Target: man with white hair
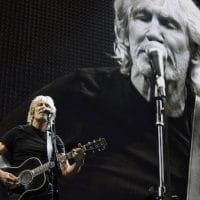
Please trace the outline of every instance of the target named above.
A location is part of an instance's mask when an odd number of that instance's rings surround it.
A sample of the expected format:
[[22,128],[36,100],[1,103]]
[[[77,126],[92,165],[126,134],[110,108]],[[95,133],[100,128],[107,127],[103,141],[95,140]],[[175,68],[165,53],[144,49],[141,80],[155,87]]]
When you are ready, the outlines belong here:
[[[48,125],[52,124],[55,119],[56,115],[56,108],[53,99],[49,96],[43,96],[41,95],[34,98],[31,103],[30,106],[27,120],[28,124],[18,126],[7,132],[0,140],[0,154],[3,155],[8,152],[10,156],[9,163],[13,166],[19,166],[27,160],[32,161],[37,161],[38,158],[43,164],[48,161],[49,158],[52,162],[52,157],[48,158],[48,153],[52,154],[52,152],[47,152],[48,147],[47,142],[47,137]],[[49,182],[49,186],[44,191],[39,189],[45,184],[41,183],[43,184],[28,189],[24,192],[19,195],[11,193],[9,196],[9,199],[17,199],[23,195],[23,199],[53,199],[52,189],[52,185],[53,178],[51,173],[47,173],[47,177],[44,177],[45,180],[48,176]],[[73,157],[75,161],[72,165],[69,164],[68,160],[64,159],[62,161],[60,164],[60,168],[63,176],[67,176],[75,173],[79,171],[82,164],[84,160],[84,151],[80,148],[74,148],[73,151]],[[20,185],[20,180],[13,174],[9,171],[4,171],[3,168],[0,172],[0,180],[1,182],[13,185]],[[65,148],[64,144],[58,135],[56,138],[57,143],[58,153],[60,157],[65,156]],[[33,190],[39,191],[24,197],[24,196],[25,192]],[[32,162],[26,162],[30,164],[28,169],[32,169]],[[38,161],[38,168],[40,164]],[[3,195],[6,196],[6,194]]]

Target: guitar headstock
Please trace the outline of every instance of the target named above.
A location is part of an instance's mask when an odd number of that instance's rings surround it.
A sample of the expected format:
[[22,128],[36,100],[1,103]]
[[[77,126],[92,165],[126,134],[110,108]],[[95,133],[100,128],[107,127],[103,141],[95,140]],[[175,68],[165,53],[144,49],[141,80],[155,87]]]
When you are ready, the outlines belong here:
[[105,150],[106,146],[107,146],[107,142],[106,142],[105,138],[101,138],[94,140],[91,142],[86,143],[88,144],[83,145],[84,152],[85,151],[90,151],[94,152],[97,151],[101,151]]

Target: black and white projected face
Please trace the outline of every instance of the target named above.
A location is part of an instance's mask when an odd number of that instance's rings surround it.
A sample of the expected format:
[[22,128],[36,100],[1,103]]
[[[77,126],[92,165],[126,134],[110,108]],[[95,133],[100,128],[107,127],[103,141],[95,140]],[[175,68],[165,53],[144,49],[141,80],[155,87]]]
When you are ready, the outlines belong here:
[[163,45],[166,50],[168,55],[167,58],[165,72],[165,76],[166,80],[173,81],[179,80],[181,77],[185,77],[187,72],[190,56],[189,38],[187,32],[186,26],[181,15],[183,14],[176,0],[145,0],[139,1],[130,10],[128,21],[128,28],[129,34],[128,38],[130,49],[130,53],[132,60],[133,64],[132,71],[135,74],[142,75],[148,78],[152,77],[152,72],[149,59],[145,51],[145,49],[149,42]]

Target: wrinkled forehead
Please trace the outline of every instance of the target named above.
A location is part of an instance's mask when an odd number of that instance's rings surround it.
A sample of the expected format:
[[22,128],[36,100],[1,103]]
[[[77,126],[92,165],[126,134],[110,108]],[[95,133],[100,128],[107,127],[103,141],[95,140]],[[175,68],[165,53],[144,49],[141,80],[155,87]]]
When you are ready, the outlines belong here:
[[36,104],[43,104],[44,102],[44,104],[48,102],[43,99],[40,99],[36,101]]
[[[129,4],[131,4],[136,8],[142,6],[146,7],[150,9],[152,8],[163,9],[172,8],[170,9],[175,10],[180,9],[180,5],[179,0],[128,0]],[[170,12],[170,10],[167,11]]]
[[133,7],[130,9],[133,11],[147,10],[151,12],[156,13],[165,17],[168,17],[173,18],[181,23],[184,23],[184,18],[183,20],[184,13],[183,8],[182,10],[183,5],[181,6],[179,0],[130,0],[131,5],[129,6]]

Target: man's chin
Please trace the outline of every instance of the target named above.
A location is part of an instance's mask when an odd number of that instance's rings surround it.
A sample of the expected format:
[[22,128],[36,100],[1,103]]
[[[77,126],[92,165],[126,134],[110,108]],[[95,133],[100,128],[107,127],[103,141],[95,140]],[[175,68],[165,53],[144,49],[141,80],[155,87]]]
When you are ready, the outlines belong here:
[[152,78],[153,74],[153,72],[150,64],[146,58],[147,57],[142,56],[138,56],[140,57],[136,58],[134,63],[133,64],[133,68],[132,70],[133,74],[141,76],[141,75],[145,77]]
[[38,119],[38,122],[41,123],[46,123],[48,121],[46,117],[42,117]]

